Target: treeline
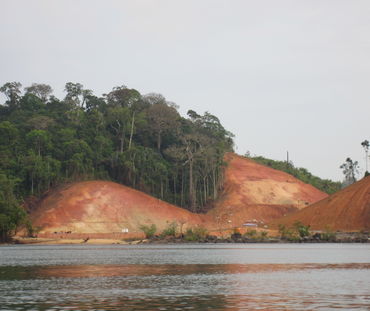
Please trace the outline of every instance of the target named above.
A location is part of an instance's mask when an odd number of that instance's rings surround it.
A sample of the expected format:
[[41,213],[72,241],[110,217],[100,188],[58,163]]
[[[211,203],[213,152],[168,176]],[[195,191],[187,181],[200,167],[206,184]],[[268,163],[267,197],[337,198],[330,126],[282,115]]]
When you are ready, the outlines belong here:
[[272,159],[265,158],[261,156],[256,156],[252,157],[247,154],[246,157],[248,157],[259,163],[290,174],[304,182],[312,185],[318,189],[328,194],[332,194],[340,190],[342,186],[341,182],[335,182],[331,180],[326,179],[322,179],[318,177],[311,174],[307,169],[294,167],[292,162],[272,160]]
[[[114,87],[110,92],[99,97],[79,83],[66,83],[65,88],[65,97],[61,100],[52,95],[52,87],[44,84],[34,84],[23,89],[19,82],[10,82],[3,85],[0,90],[8,98],[0,107],[0,175],[2,182],[8,184],[15,197],[21,200],[29,196],[39,196],[52,187],[62,183],[93,179],[101,179],[110,180],[133,187],[167,201],[196,212],[200,211],[210,199],[215,199],[222,180],[223,154],[232,150],[233,142],[231,133],[224,129],[217,117],[207,112],[202,115],[190,110],[185,118],[180,115],[175,104],[168,101],[161,95],[154,93],[143,95],[136,90],[124,86]],[[0,209],[0,217],[4,213]]]

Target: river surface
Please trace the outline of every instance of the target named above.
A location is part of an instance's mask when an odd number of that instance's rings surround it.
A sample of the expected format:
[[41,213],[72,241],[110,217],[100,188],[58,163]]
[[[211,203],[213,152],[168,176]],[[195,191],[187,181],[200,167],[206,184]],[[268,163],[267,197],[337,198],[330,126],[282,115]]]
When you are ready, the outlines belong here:
[[0,246],[0,310],[370,310],[370,244],[185,244],[179,245],[107,245],[103,246],[83,245],[22,245]]

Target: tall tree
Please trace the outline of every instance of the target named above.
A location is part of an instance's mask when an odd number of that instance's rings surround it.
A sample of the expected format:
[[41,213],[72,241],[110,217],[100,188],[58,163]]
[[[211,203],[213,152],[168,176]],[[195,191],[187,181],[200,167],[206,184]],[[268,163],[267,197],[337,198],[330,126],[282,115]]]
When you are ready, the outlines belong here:
[[8,178],[5,174],[0,173],[0,241],[7,241],[15,231],[19,225],[20,225],[25,221],[26,217],[26,213],[20,206],[19,202],[14,193],[14,189],[17,182],[17,180]]
[[358,161],[354,161],[350,158],[347,158],[345,162],[340,167],[343,171],[343,173],[345,177],[343,184],[343,186],[347,186],[356,182],[356,176],[358,173]]
[[365,175],[369,174],[368,173],[368,156],[369,158],[368,154],[370,145],[368,140],[364,140],[361,144],[364,149],[365,153],[365,164],[366,168]]
[[52,86],[50,86],[46,84],[34,83],[30,86],[25,88],[27,94],[28,93],[33,94],[40,98],[45,104],[46,102],[53,91],[51,87]]
[[2,92],[8,99],[8,105],[9,107],[13,107],[16,106],[21,96],[21,90],[22,84],[18,82],[7,82],[1,87],[0,88],[0,92]]
[[175,108],[167,104],[163,96],[156,94],[150,94],[144,98],[153,104],[147,109],[147,114],[149,122],[149,126],[152,131],[157,137],[156,142],[157,151],[161,151],[162,141],[163,135],[167,132],[171,131],[175,131],[179,124],[178,123],[180,116]]

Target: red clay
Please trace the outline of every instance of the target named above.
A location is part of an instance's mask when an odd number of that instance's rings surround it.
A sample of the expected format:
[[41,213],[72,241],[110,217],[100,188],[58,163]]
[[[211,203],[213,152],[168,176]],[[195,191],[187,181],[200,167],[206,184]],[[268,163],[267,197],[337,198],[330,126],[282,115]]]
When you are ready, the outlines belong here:
[[160,232],[172,222],[184,223],[184,227],[191,226],[204,225],[206,217],[191,213],[185,210],[128,187],[111,182],[103,181],[90,181],[72,184],[59,191],[54,192],[41,202],[40,206],[31,216],[34,226],[38,226],[42,228],[41,233],[65,232],[80,233],[122,233],[122,230],[128,229],[129,236],[133,233],[141,233],[140,226],[155,224]]
[[217,219],[227,219],[227,221],[235,226],[240,226],[246,222],[253,222],[265,223],[297,210],[303,208],[328,196],[328,195],[288,174],[257,163],[250,159],[231,153],[227,153],[226,158],[228,165],[225,171],[224,189],[220,199],[215,202],[214,207],[216,207],[208,212]]
[[272,225],[276,226],[279,224],[283,224],[289,226],[293,225],[297,221],[299,221],[306,225],[310,225],[313,230],[324,230],[328,229],[333,230],[338,230],[348,232],[353,231],[370,230],[370,175],[323,200],[312,205],[300,211],[274,221]]
[[225,171],[224,190],[220,199],[216,201],[215,207],[205,215],[194,214],[175,206],[128,187],[111,182],[103,181],[92,181],[76,183],[54,191],[43,200],[35,211],[31,213],[32,224],[41,228],[40,233],[46,235],[71,232],[69,236],[88,233],[101,234],[105,237],[107,233],[122,234],[122,230],[128,230],[127,237],[143,234],[139,226],[156,224],[158,231],[163,231],[172,221],[183,225],[183,231],[188,227],[203,226],[210,231],[239,227],[246,222],[256,222],[263,227],[265,223],[301,208],[328,196],[317,189],[298,180],[290,175],[259,164],[249,159],[231,153],[226,155],[226,159],[229,163]]

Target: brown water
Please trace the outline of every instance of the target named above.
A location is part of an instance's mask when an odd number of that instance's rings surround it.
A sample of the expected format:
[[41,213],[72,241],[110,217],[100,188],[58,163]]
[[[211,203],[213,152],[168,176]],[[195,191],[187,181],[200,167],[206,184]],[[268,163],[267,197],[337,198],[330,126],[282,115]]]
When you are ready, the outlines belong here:
[[338,310],[370,310],[370,244],[233,244],[197,245],[189,245],[93,246],[89,245],[57,246],[0,246],[0,310]]

